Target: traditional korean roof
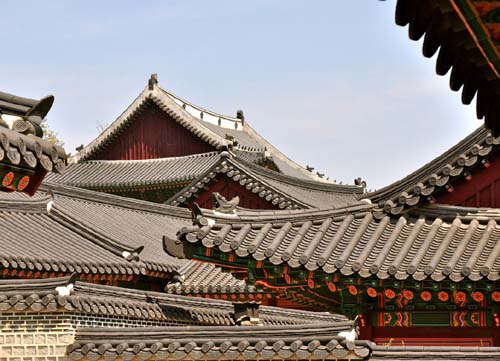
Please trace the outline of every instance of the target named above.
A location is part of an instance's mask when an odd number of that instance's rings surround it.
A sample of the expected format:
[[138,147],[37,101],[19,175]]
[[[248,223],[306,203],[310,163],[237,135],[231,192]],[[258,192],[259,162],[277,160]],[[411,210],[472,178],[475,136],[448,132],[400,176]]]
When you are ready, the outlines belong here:
[[240,184],[267,201],[284,209],[325,208],[341,208],[357,202],[357,198],[365,191],[362,186],[335,184],[302,179],[275,172],[237,158],[229,152],[222,152],[219,161],[168,200],[167,203],[173,205],[185,204],[194,200],[198,194],[204,191],[219,176],[224,176]]
[[[126,317],[151,321],[166,321],[162,324],[170,324],[228,326],[236,325],[235,309],[232,303],[226,301],[175,295],[118,287],[106,286],[78,281],[74,275],[66,277],[41,279],[0,279],[0,313],[19,312],[51,312],[58,311],[91,314],[103,316],[111,316]],[[259,320],[265,325],[293,325],[316,324],[333,326],[340,330],[348,330],[353,324],[342,315],[283,309],[275,307],[259,306]]]
[[4,267],[26,271],[43,271],[72,272],[92,274],[122,274],[171,273],[179,266],[179,259],[163,254],[161,240],[165,232],[165,227],[170,228],[172,233],[188,221],[189,214],[180,209],[162,206],[65,186],[44,184],[40,193],[31,199],[17,200],[8,199],[0,201],[0,211],[4,220],[1,226],[3,234],[10,239],[0,251],[0,258]]
[[0,249],[0,267],[9,270],[18,276],[40,277],[46,272],[56,272],[63,274],[75,272],[81,275],[146,275],[168,277],[175,275],[164,291],[179,294],[203,295],[212,294],[241,296],[245,294],[260,297],[261,290],[242,281],[212,265],[174,257],[164,253],[162,243],[165,227],[170,228],[173,236],[178,228],[188,224],[191,216],[187,210],[59,185],[46,183],[31,199],[23,194],[3,193],[0,197],[0,210],[3,220],[0,230],[8,242]]
[[209,263],[185,260],[184,264],[176,270],[182,276],[171,282],[164,288],[166,292],[174,294],[191,295],[206,295],[215,294],[219,295],[228,294],[244,294],[248,293],[257,294],[259,291],[257,287],[250,285],[245,281],[236,279],[230,272],[223,272],[221,268]]
[[237,117],[224,116],[197,106],[159,87],[155,76],[151,77],[148,85],[127,109],[107,128],[94,140],[86,146],[78,153],[70,158],[71,162],[80,162],[88,159],[107,144],[132,122],[137,118],[138,114],[149,104],[155,104],[181,125],[204,141],[218,149],[225,148],[234,148],[242,151],[258,153],[268,152],[278,167],[283,173],[308,179],[316,179],[317,176],[308,171],[288,158],[252,129],[244,119],[242,113]]
[[462,102],[469,105],[477,93],[476,104],[478,118],[485,118],[486,126],[496,134],[500,133],[500,104],[497,100],[500,92],[500,51],[499,22],[500,1],[462,0],[398,0],[396,10],[396,23],[402,26],[409,25],[409,37],[413,40],[418,40],[424,35],[423,48],[424,56],[431,57],[439,50],[436,62],[436,73],[444,76],[451,68],[450,88],[455,91],[462,89]]
[[3,164],[0,174],[2,181],[0,188],[9,191],[16,190],[33,194],[47,171],[61,172],[66,167],[66,155],[63,148],[43,139],[42,121],[52,106],[54,100],[54,96],[48,96],[40,100],[29,99],[2,92],[0,92],[0,163]]
[[336,325],[326,324],[316,325],[283,326],[213,327],[185,327],[105,329],[77,329],[74,343],[68,347],[69,356],[73,359],[91,358],[112,360],[119,359],[133,359],[137,355],[142,359],[147,359],[152,357],[156,360],[179,360],[183,359],[196,360],[202,359],[207,360],[236,359],[249,360],[296,359],[307,360],[359,360],[368,359],[372,343],[368,341],[347,341],[342,337],[337,335],[341,329]]
[[[186,245],[196,244],[213,250],[210,257],[219,260],[218,254],[230,253],[238,258],[247,259],[311,271],[320,271],[328,274],[339,272],[344,275],[358,275],[365,278],[376,277],[383,279],[391,277],[401,280],[412,278],[418,281],[429,279],[436,281],[448,279],[459,282],[464,279],[477,280],[483,279],[494,280],[500,279],[500,226],[497,222],[499,212],[469,208],[441,206],[417,209],[414,213],[391,218],[379,210],[376,205],[362,204],[338,210],[308,210],[239,212],[224,216],[207,211],[195,218],[195,225],[181,229],[177,237]],[[195,247],[195,254],[209,254]]]
[[385,346],[373,345],[370,361],[384,361],[388,360],[395,361],[408,361],[412,360],[417,361],[434,361],[451,360],[455,361],[462,360],[466,361],[475,360],[495,361],[500,359],[500,347],[457,346]]
[[368,199],[383,206],[385,212],[391,214],[399,214],[409,207],[424,203],[432,203],[435,195],[441,191],[445,191],[450,187],[453,180],[471,176],[477,166],[488,165],[488,159],[499,150],[500,138],[494,138],[489,130],[482,126],[445,152],[406,177],[374,192],[367,193],[360,197]]
[[185,185],[205,172],[219,160],[219,152],[206,153],[186,156],[143,160],[93,160],[70,164],[64,174],[55,174],[47,176],[47,181],[57,183],[89,189],[111,191],[116,190],[145,188],[176,184]]

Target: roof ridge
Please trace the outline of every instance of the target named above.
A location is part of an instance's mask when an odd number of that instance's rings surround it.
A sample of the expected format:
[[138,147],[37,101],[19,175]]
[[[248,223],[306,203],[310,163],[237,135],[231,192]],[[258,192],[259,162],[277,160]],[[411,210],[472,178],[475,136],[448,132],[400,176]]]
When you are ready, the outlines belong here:
[[110,194],[56,183],[47,182],[43,182],[40,189],[50,190],[59,195],[85,200],[117,207],[131,209],[135,211],[163,214],[180,218],[190,218],[191,216],[190,211],[179,207],[175,207],[165,204],[160,204],[147,201]]
[[475,207],[459,206],[443,204],[433,204],[429,205],[421,206],[408,212],[411,216],[425,216],[429,218],[433,217],[436,218],[438,217],[448,221],[457,218],[463,221],[477,221],[480,223],[486,223],[493,220],[496,221],[500,221],[500,208],[480,207]]
[[106,236],[100,230],[96,229],[93,225],[79,219],[73,215],[71,211],[59,203],[56,199],[48,216],[65,227],[69,228],[75,232],[80,234],[97,245],[118,256],[125,258],[124,253],[125,251],[132,252],[132,248]]
[[70,283],[74,283],[76,278],[76,274],[73,275],[55,278],[26,279],[6,279],[0,278],[0,294],[7,294],[11,293],[20,294],[24,293],[27,291],[32,294],[34,289],[39,292],[45,292],[56,293],[56,287],[64,286]]
[[182,98],[163,88],[158,85],[158,89],[164,92],[166,95],[171,97],[178,101],[190,106],[204,113],[207,113],[216,117],[223,118],[233,122],[242,123],[243,123],[240,118],[224,115],[207,109],[193,103]]
[[34,213],[47,213],[47,208],[50,201],[53,200],[53,196],[51,194],[47,194],[41,197],[27,198],[12,199],[0,198],[0,211],[4,211],[4,210],[13,212]]
[[242,210],[236,211],[236,214],[227,215],[211,210],[203,209],[203,215],[221,222],[222,223],[228,222],[236,224],[239,222],[249,222],[258,220],[259,224],[265,221],[269,222],[274,221],[278,222],[281,221],[285,222],[289,221],[295,221],[320,217],[343,217],[350,214],[355,215],[363,215],[369,212],[374,212],[377,210],[376,205],[362,203],[337,209],[332,208],[328,209],[313,208],[293,210]]
[[204,158],[218,155],[221,152],[215,151],[211,151],[213,152],[208,152],[188,155],[184,156],[169,157],[157,158],[145,159],[123,160],[85,160],[78,164],[95,164],[104,163],[109,164],[116,163],[114,164],[135,163],[152,163],[168,161],[173,161],[185,159],[196,158]]
[[325,182],[317,181],[313,179],[310,180],[296,177],[277,172],[263,167],[256,164],[253,164],[237,157],[235,154],[233,157],[230,157],[231,161],[242,164],[249,167],[253,170],[261,173],[267,176],[275,178],[280,181],[294,185],[298,185],[306,188],[310,188],[314,190],[323,190],[325,191],[338,190],[339,192],[343,190],[347,191],[349,190],[358,191],[354,193],[362,193],[363,188],[355,185],[342,184],[338,184],[333,182]]

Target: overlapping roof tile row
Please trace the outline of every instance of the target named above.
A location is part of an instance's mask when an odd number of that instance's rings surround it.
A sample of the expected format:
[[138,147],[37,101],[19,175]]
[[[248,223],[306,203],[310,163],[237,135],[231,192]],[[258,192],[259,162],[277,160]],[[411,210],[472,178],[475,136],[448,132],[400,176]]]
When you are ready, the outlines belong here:
[[438,215],[433,207],[418,210],[418,215],[405,215],[392,218],[379,212],[375,205],[359,205],[341,210],[280,211],[242,212],[231,217],[224,217],[208,212],[204,213],[207,220],[198,226],[181,229],[178,237],[189,243],[199,243],[208,248],[214,248],[223,253],[232,253],[240,257],[246,257],[276,265],[286,265],[293,268],[302,267],[310,271],[321,270],[326,273],[340,272],[345,275],[357,274],[363,277],[370,277],[423,280],[428,278],[438,281],[449,279],[456,281],[465,279],[478,280],[483,279],[500,280],[500,245],[497,241],[500,236],[500,226],[497,222],[498,216],[487,212],[475,214],[466,208],[440,206]]
[[460,177],[464,177],[464,174],[474,172],[474,167],[479,166],[488,161],[488,158],[497,153],[500,139],[492,136],[490,131],[483,126],[481,126],[450,149],[402,179],[376,191],[364,194],[360,198],[370,199],[374,203],[379,203],[388,214],[399,214],[409,207],[421,204],[428,204],[434,195],[450,186],[452,181]]
[[68,348],[70,357],[77,359],[84,357],[115,359],[140,357],[145,358],[153,357],[158,360],[199,359],[211,360],[230,359],[259,360],[284,359],[320,360],[361,360],[369,357],[371,343],[366,341],[348,341],[337,335],[342,328],[338,325],[319,324],[281,327],[225,327],[211,328],[207,327],[187,328],[178,327],[171,328],[127,329],[121,333],[117,330],[109,329],[82,329],[77,332],[75,343]]
[[[19,312],[68,312],[92,314],[106,316],[126,317],[147,320],[160,320],[178,324],[225,326],[236,325],[234,306],[231,302],[204,298],[190,297],[118,287],[106,286],[78,281],[76,275],[66,277],[43,279],[0,279],[0,313]],[[334,314],[282,309],[275,307],[259,306],[259,318],[262,323],[267,326],[317,324],[333,326],[342,331],[350,328],[352,324],[345,316]]]

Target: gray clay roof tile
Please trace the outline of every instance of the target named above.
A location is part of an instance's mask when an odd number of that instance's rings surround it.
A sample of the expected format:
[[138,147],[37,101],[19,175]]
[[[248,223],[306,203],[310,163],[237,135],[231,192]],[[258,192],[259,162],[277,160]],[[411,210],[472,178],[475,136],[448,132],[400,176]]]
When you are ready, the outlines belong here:
[[237,211],[235,215],[223,217],[207,210],[203,216],[216,222],[205,222],[194,228],[181,229],[178,237],[189,243],[203,242],[204,247],[215,248],[224,253],[232,252],[241,257],[247,257],[277,265],[287,265],[293,268],[304,268],[310,271],[320,270],[326,273],[340,272],[345,275],[357,274],[363,277],[369,277],[424,280],[429,278],[438,281],[449,279],[457,282],[464,279],[479,280],[485,278],[491,280],[500,280],[500,245],[497,241],[500,236],[499,213],[495,210],[481,210],[461,207],[431,206],[418,209],[412,213],[390,218],[373,205],[359,205],[336,210],[264,211]]

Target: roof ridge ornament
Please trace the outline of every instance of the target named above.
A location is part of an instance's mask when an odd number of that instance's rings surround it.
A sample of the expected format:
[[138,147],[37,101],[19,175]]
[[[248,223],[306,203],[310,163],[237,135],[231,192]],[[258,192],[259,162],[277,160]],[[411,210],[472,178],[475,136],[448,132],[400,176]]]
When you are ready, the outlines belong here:
[[140,246],[130,252],[126,250],[125,249],[122,253],[122,257],[126,259],[128,261],[139,261],[139,257],[140,253],[144,250],[144,246]]
[[213,192],[212,195],[213,204],[213,208],[214,212],[217,212],[225,214],[234,214],[238,205],[240,200],[239,196],[236,196],[232,198],[232,199],[228,201],[225,197],[218,192]]
[[354,179],[354,183],[355,185],[360,187],[365,188],[367,187],[367,185],[366,181],[362,180],[362,178],[360,177],[358,177]]
[[203,216],[202,211],[198,204],[195,201],[192,206],[192,221],[194,226],[205,227],[211,227],[215,224],[215,220],[212,219],[207,217]]
[[148,81],[148,89],[150,90],[154,90],[154,89],[158,84],[158,74],[156,73],[152,73]]
[[259,310],[260,302],[251,301],[249,302],[233,302],[234,312],[234,320],[237,325],[242,326],[263,326],[263,324],[259,317]]
[[243,127],[245,124],[245,119],[243,110],[239,109],[241,110],[237,110],[236,117],[236,118],[241,120],[241,123]]
[[69,278],[64,286],[57,286],[55,289],[57,292],[59,296],[69,296],[74,288],[74,284],[75,284],[77,278],[77,274],[73,273]]

